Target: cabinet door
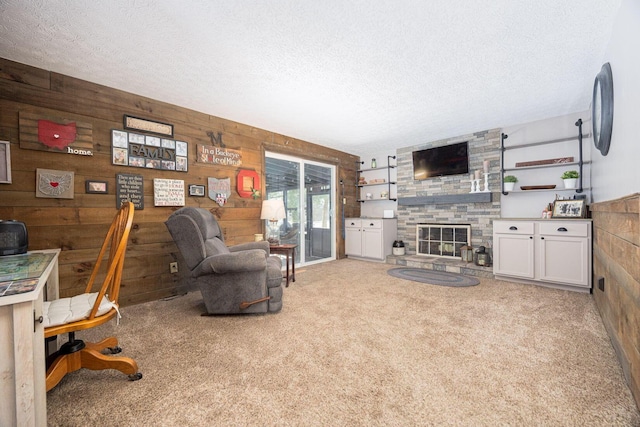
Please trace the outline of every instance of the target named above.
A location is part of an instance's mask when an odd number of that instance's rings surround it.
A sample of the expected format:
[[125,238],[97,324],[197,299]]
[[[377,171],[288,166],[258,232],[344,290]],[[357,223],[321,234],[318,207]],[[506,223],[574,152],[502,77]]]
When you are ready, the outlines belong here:
[[539,265],[540,269],[539,276],[540,280],[563,284],[574,285],[589,287],[589,250],[588,239],[584,238],[557,236],[547,236],[540,236],[539,247]]
[[382,234],[382,228],[364,228],[362,235],[362,256],[365,257],[379,259],[383,259]]
[[348,255],[358,256],[362,256],[362,233],[360,227],[346,227],[345,232],[345,254]]
[[505,275],[517,277],[534,279],[534,241],[532,235],[520,234],[494,234],[494,274],[499,275]]

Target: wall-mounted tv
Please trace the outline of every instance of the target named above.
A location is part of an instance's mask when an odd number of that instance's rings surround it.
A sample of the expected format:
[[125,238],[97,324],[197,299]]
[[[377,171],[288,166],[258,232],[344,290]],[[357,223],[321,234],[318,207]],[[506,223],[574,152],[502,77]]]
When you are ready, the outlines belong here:
[[423,180],[433,177],[449,175],[464,174],[468,173],[469,169],[468,154],[468,142],[462,142],[453,144],[421,150],[413,152],[413,167],[415,180]]

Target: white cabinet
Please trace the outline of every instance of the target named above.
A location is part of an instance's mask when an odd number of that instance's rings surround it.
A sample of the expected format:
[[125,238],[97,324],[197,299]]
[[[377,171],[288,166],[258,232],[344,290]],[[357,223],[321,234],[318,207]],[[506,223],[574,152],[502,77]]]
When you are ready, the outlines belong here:
[[385,260],[386,256],[392,254],[392,246],[397,237],[397,220],[394,218],[377,219],[361,218],[346,218],[345,223],[345,252],[349,257],[356,258],[362,258],[378,260]]
[[494,274],[497,279],[523,281],[553,287],[588,292],[592,289],[591,238],[591,221],[585,220],[494,220]]

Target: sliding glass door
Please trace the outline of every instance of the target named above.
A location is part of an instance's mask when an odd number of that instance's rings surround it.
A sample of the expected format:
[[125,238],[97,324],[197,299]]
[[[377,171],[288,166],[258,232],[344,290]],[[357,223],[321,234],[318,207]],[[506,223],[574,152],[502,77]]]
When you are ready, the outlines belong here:
[[296,263],[303,265],[335,259],[335,207],[335,166],[275,153],[266,153],[266,199],[283,199],[287,217],[278,223],[281,243],[291,243],[299,245],[296,251]]

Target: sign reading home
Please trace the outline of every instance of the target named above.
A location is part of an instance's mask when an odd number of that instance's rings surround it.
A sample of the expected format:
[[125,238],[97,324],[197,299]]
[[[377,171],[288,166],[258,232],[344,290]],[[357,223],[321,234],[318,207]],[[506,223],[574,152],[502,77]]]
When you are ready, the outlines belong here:
[[92,124],[47,114],[19,112],[20,148],[27,149],[85,156],[93,156]]
[[202,163],[217,165],[239,167],[242,163],[242,152],[238,150],[214,146],[202,145],[197,144],[197,148],[196,161]]
[[188,166],[188,146],[186,142],[163,138],[156,136],[144,135],[139,133],[116,130],[112,130],[112,164],[126,166],[187,172]]

